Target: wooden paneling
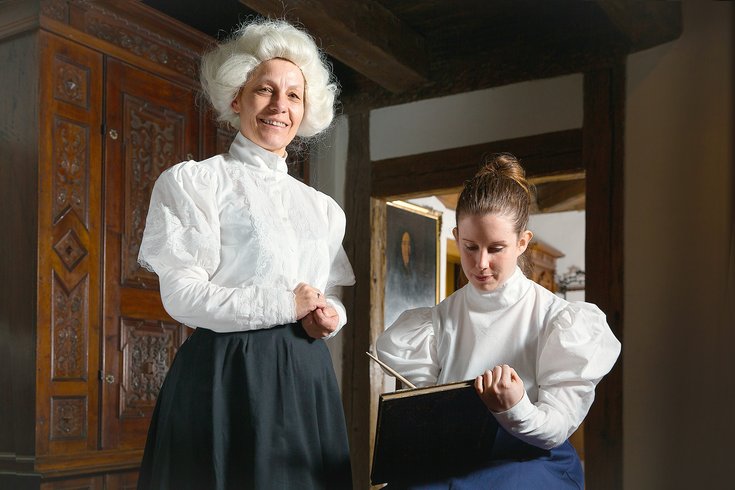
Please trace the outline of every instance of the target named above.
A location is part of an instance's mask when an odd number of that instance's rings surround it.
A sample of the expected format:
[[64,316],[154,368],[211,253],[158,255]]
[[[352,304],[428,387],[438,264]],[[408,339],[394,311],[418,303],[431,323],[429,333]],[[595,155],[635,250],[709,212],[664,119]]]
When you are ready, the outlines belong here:
[[187,328],[171,320],[161,306],[156,275],[138,266],[137,258],[153,185],[162,171],[180,161],[192,159],[199,154],[199,115],[197,111],[194,91],[111,59],[107,66],[105,139],[105,278],[104,349],[102,447],[106,449],[139,448],[143,446],[158,392],[178,346],[186,337]]
[[102,92],[102,56],[98,53],[50,34],[41,33],[41,64],[48,69],[41,82],[41,137],[45,144],[41,145],[39,185],[38,346],[37,412],[42,424],[38,427],[36,454],[50,460],[57,454],[79,453],[96,449],[98,434],[98,401],[99,337],[101,270],[101,139],[100,135]]

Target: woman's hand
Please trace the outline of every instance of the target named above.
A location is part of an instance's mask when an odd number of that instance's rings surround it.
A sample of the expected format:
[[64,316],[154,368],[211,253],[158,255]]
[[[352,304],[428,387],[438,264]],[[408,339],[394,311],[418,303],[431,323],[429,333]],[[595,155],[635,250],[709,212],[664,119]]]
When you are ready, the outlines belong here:
[[319,308],[325,308],[327,305],[324,295],[317,289],[305,283],[299,283],[293,291],[295,295],[296,311],[297,320],[301,320],[309,314]]
[[478,376],[475,380],[475,388],[477,393],[488,408],[494,412],[503,412],[515,406],[522,398],[525,392],[523,382],[515,370],[505,364],[501,366],[495,366],[492,370],[488,370],[482,375]]
[[309,336],[316,339],[320,339],[325,337],[332,333],[336,330],[339,323],[339,318],[337,310],[329,306],[322,308],[318,308],[305,316],[302,320],[302,325]]

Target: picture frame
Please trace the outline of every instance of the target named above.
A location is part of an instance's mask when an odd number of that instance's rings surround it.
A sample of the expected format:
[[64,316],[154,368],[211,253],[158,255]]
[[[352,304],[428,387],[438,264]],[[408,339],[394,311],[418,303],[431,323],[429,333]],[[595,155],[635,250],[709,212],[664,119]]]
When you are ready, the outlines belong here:
[[425,306],[429,307],[436,305],[439,299],[440,243],[442,212],[400,200],[388,202],[386,212],[386,261],[384,305],[384,326],[388,327],[406,310]]

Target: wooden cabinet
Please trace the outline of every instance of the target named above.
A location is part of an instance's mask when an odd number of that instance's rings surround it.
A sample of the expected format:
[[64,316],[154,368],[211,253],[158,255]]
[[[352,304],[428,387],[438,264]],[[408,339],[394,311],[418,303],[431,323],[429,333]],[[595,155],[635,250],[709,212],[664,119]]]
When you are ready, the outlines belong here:
[[553,292],[557,292],[556,273],[556,263],[557,259],[563,257],[563,253],[547,243],[537,239],[533,239],[529,245],[526,254],[530,263],[531,273],[529,278]]
[[188,329],[171,319],[161,306],[156,275],[138,267],[137,257],[153,182],[164,169],[182,160],[202,158],[228,148],[230,136],[213,125],[196,99],[198,55],[212,40],[164,17],[140,3],[81,0],[24,1],[6,2],[0,15],[0,100],[0,134],[2,151],[0,192],[3,196],[0,248],[0,391],[0,418],[6,422],[0,432],[0,488],[68,488],[115,489],[134,488],[145,438],[158,391],[178,346],[186,337]]

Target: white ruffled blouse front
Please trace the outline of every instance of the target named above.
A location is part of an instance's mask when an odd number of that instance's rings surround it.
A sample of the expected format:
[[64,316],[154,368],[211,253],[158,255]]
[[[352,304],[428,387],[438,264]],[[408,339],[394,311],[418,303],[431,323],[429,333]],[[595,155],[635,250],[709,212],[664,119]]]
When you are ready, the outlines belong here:
[[377,340],[379,358],[418,386],[423,386],[472,379],[497,365],[507,364],[515,369],[523,381],[526,393],[516,405],[507,411],[495,414],[496,418],[505,429],[524,441],[542,448],[556,447],[566,441],[585,417],[594,399],[595,385],[610,371],[622,348],[606,322],[604,313],[593,304],[581,302],[570,303],[530,280],[518,268],[505,284],[491,292],[480,292],[469,283],[435,307],[414,309],[403,313]]
[[201,327],[220,332],[239,331],[266,328],[296,321],[294,288],[302,281],[324,292],[328,303],[338,311],[340,329],[346,322],[346,314],[340,298],[340,287],[354,284],[353,272],[342,246],[345,228],[345,214],[334,200],[288,175],[285,159],[260,147],[238,133],[228,152],[200,162],[190,161],[180,163],[162,173],[154,187],[138,259],[141,265],[158,274],[162,300],[166,311],[175,319],[194,328]]

